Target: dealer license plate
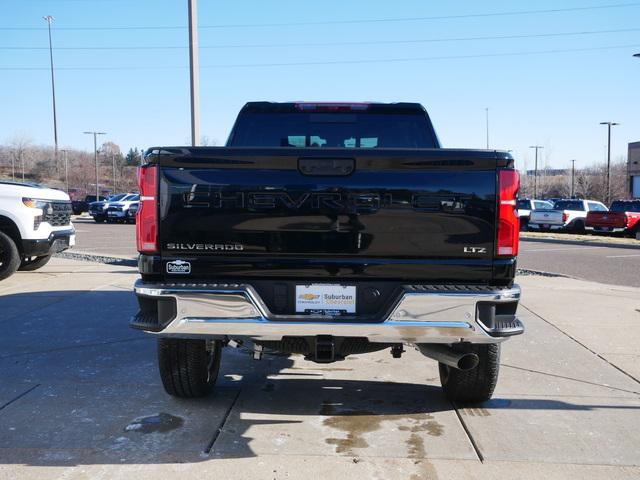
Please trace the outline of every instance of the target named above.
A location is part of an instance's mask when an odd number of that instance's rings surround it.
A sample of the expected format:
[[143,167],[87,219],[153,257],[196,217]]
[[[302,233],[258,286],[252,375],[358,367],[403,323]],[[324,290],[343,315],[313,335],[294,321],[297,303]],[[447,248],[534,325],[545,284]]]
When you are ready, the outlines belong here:
[[356,286],[317,284],[310,284],[308,285],[297,285],[295,293],[296,295],[296,313],[311,313],[329,315],[352,314],[356,313]]

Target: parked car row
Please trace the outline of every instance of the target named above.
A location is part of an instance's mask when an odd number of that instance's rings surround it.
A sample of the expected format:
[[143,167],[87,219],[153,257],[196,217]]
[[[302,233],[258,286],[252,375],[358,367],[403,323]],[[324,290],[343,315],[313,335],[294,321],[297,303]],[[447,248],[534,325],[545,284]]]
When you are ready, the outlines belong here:
[[589,232],[600,233],[625,233],[634,235],[640,231],[640,200],[619,200],[613,202],[608,212],[588,212],[585,229]]
[[547,200],[529,199],[520,199],[517,203],[517,207],[522,229],[533,231],[548,231],[582,233],[619,233],[634,236],[640,229],[640,200],[622,200],[614,201],[610,208],[599,201],[579,199],[556,199],[552,202]]
[[72,211],[74,215],[80,215],[85,212],[89,211],[89,205],[94,202],[99,201],[103,201],[107,198],[103,196],[90,195],[86,195],[83,199],[75,199],[71,201]]
[[90,203],[88,209],[89,213],[93,218],[96,223],[101,223],[105,222],[110,223],[118,222],[125,223],[135,223],[135,219],[139,204],[139,194],[135,193],[120,193],[103,200]]

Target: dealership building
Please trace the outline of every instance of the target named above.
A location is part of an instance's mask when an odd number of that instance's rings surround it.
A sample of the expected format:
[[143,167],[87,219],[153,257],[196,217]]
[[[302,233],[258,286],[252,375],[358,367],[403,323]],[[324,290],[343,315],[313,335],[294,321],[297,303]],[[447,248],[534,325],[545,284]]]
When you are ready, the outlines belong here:
[[628,143],[628,164],[629,184],[631,196],[634,198],[640,198],[640,142]]

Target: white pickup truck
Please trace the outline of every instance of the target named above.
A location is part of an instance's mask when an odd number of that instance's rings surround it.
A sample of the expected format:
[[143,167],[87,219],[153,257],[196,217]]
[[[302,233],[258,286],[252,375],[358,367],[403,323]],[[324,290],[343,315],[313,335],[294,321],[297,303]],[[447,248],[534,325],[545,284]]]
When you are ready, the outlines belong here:
[[609,211],[605,205],[598,201],[586,200],[564,199],[555,202],[552,210],[535,210],[531,212],[528,226],[530,230],[537,231],[569,231],[579,233],[584,233],[585,229],[585,219],[589,211]]
[[72,206],[68,195],[62,191],[38,186],[39,185],[0,181],[0,280],[7,278],[17,270],[33,271],[43,266],[49,261],[52,254],[68,249],[75,244],[75,231],[71,221]]
[[531,212],[534,210],[549,210],[553,208],[553,204],[549,201],[533,199],[518,199],[516,205],[517,211],[520,221],[521,229],[526,229],[530,220]]

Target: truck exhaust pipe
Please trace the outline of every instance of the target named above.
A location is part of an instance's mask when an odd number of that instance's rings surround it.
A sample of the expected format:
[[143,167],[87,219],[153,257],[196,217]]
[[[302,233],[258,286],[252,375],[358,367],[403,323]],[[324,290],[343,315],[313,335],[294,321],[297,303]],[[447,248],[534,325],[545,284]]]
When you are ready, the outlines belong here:
[[469,352],[459,352],[448,346],[437,344],[420,344],[416,346],[422,354],[439,362],[460,370],[470,370],[476,367],[479,362],[479,358],[475,353]]

